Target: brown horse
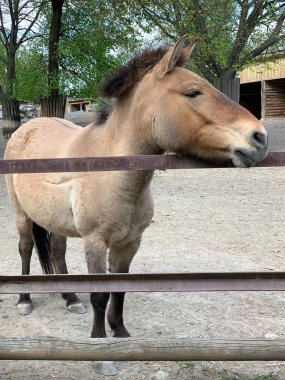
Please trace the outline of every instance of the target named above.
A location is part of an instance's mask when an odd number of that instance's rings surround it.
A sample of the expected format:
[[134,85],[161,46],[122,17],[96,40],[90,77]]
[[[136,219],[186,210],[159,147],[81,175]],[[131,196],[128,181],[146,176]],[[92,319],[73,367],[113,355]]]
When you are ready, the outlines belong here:
[[[190,154],[200,158],[215,161],[231,161],[235,167],[248,167],[265,158],[267,150],[267,134],[261,123],[245,109],[230,100],[197,75],[184,68],[194,48],[195,42],[183,48],[185,37],[182,37],[173,48],[147,49],[119,70],[102,85],[103,95],[114,99],[112,112],[99,123],[90,125],[82,129],[70,122],[55,118],[40,118],[30,121],[18,129],[12,136],[7,146],[5,159],[106,156],[162,154],[167,151]],[[68,236],[82,238],[89,273],[105,273],[107,268],[107,250],[110,272],[127,272],[140,244],[142,233],[150,223],[153,215],[153,203],[150,191],[150,183],[154,173],[150,171],[23,174],[7,175],[7,183],[17,228],[20,236],[19,249],[22,260],[22,274],[29,274],[30,260],[34,243],[38,246],[39,255],[45,272],[67,273],[65,258],[65,243]],[[123,313],[124,293],[113,293],[111,297],[108,316],[109,323],[116,337],[130,336],[123,323]],[[92,337],[105,337],[105,311],[110,295],[106,293],[91,293],[91,301],[94,311]],[[83,307],[75,294],[65,294],[68,308],[81,312]],[[23,314],[33,309],[29,294],[22,294],[18,304]]]

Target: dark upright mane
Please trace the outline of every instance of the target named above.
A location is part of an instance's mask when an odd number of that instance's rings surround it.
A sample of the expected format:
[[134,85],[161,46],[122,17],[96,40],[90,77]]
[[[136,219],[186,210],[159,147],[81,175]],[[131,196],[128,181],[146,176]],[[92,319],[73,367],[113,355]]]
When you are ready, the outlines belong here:
[[[146,49],[141,53],[137,55],[133,58],[125,65],[120,68],[112,75],[103,82],[101,89],[102,95],[106,97],[115,97],[119,98],[126,95],[134,86],[138,82],[155,66],[166,53],[168,51],[168,47],[164,46],[159,46],[161,47],[155,48],[151,47]],[[182,55],[178,62],[178,66],[184,64],[184,58]]]
[[112,106],[111,102],[103,102],[97,110],[96,112],[95,123],[96,125],[100,125],[105,123],[105,122],[108,118],[112,112],[113,107]]
[[154,67],[165,54],[168,50],[168,47],[162,46],[155,49],[153,48],[147,48],[141,53],[132,58],[127,64],[121,67],[113,74],[110,77],[106,78],[102,85],[101,89],[103,96],[108,97],[120,97],[128,93],[129,90],[149,71]]
[[[161,46],[156,48],[149,47],[133,58],[125,65],[121,67],[113,74],[105,79],[101,87],[101,92],[104,97],[109,98],[120,98],[124,96],[158,63],[167,52],[169,48],[165,46]],[[101,105],[97,111],[97,115],[95,121],[96,125],[103,124],[109,117],[112,111],[112,105],[106,102],[105,104]],[[185,62],[185,58],[182,53],[177,63],[177,66],[183,66]]]

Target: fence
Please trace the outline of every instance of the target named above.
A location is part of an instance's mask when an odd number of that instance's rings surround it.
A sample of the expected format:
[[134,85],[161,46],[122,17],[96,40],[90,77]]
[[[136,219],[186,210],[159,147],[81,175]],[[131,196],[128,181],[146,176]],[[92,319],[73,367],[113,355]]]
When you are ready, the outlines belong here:
[[[172,339],[168,338],[152,339],[92,339],[84,341],[76,341],[46,337],[37,339],[0,338],[0,360],[135,360],[239,360],[285,360],[285,340],[251,339],[228,340],[220,339]],[[108,292],[135,291],[143,292],[162,291],[170,292],[223,291],[285,291],[285,272],[251,272],[249,273],[187,273],[157,274],[120,274],[29,276],[0,276],[0,294],[19,293],[86,292],[104,291]],[[181,157],[172,155],[162,156],[103,157],[91,158],[18,160],[0,160],[0,174],[54,172],[72,172],[118,170],[138,170],[204,168],[228,167],[229,165],[220,165],[198,161],[187,157]],[[257,165],[258,167],[285,166],[285,152],[269,153],[266,159]]]

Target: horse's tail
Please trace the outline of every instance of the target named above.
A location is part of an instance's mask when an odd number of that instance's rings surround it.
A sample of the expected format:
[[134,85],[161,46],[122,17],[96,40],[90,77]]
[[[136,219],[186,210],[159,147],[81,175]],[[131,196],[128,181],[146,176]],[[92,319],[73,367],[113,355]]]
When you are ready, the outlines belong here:
[[34,241],[36,249],[42,269],[45,274],[54,274],[54,264],[51,253],[50,246],[50,233],[42,227],[33,222],[33,230],[32,228],[33,233]]

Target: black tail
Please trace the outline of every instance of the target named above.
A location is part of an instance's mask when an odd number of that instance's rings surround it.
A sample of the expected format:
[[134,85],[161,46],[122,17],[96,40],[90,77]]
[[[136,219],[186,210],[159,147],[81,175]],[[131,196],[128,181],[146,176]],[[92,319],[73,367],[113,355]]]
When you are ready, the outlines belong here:
[[33,222],[33,231],[34,241],[36,249],[40,262],[42,269],[45,274],[54,274],[54,267],[50,249],[50,233],[42,227]]

